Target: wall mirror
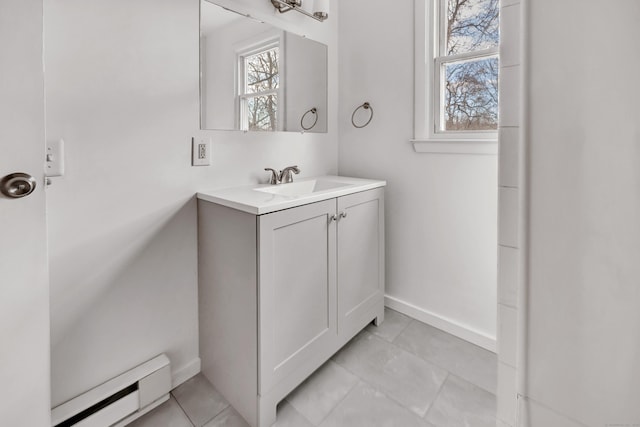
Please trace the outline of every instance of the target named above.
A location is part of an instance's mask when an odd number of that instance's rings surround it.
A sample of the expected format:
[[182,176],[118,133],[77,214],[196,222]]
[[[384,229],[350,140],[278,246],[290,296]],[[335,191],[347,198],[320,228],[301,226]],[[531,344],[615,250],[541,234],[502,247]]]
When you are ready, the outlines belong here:
[[206,0],[201,0],[200,42],[200,129],[258,131],[327,132],[327,46],[316,41],[291,33],[222,7]]

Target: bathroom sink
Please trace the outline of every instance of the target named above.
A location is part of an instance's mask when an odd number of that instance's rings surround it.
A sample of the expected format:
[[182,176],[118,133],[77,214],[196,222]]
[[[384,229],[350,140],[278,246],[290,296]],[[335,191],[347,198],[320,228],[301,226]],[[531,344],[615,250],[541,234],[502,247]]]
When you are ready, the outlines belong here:
[[222,205],[256,215],[261,215],[281,210],[330,199],[385,186],[386,181],[329,175],[325,175],[277,185],[262,184],[258,186],[254,185],[201,191],[197,195],[198,199]]
[[303,196],[319,192],[338,188],[350,185],[349,183],[335,181],[324,179],[312,179],[309,180],[283,184],[266,187],[255,188],[254,190],[266,193],[275,194],[285,196]]

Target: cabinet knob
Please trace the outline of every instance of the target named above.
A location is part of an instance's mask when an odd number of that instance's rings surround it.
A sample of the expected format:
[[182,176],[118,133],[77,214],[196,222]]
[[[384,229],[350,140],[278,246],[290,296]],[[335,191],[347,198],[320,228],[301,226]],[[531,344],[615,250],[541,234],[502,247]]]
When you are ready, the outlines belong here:
[[330,223],[332,221],[336,221],[338,220],[338,216],[334,214],[335,215],[331,215],[330,219]]
[[347,217],[347,213],[346,211],[342,211],[339,215],[340,215],[340,218],[345,218]]

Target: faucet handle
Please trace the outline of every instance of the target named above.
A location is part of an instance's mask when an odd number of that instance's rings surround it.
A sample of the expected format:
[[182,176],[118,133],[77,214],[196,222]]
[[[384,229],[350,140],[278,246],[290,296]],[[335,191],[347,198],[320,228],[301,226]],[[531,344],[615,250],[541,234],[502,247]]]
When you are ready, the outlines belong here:
[[283,183],[289,183],[293,182],[293,178],[292,173],[299,174],[300,170],[297,165],[293,166],[290,166],[286,167],[281,171],[280,176],[280,181]]
[[272,172],[271,173],[270,182],[268,182],[272,185],[280,184],[280,177],[281,171],[280,173],[274,169],[270,168],[266,168],[263,170],[268,171]]

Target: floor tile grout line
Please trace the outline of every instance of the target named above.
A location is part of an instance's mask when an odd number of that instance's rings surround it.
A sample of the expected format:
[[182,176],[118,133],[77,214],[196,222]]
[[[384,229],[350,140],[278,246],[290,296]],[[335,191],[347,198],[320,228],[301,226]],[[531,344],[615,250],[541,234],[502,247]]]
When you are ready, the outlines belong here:
[[[285,402],[298,414],[304,419],[309,422],[310,425],[316,426],[316,424],[314,423],[302,413],[285,397],[278,405],[280,405],[281,402]],[[277,421],[277,416],[276,418],[276,423]]]
[[[396,345],[396,347],[409,353],[433,365],[466,381],[494,395],[497,394],[493,391],[489,390],[485,387],[476,383],[470,379],[464,377],[459,374],[451,372],[450,370],[444,367],[440,364],[411,350],[400,346],[395,341],[390,344]],[[415,321],[426,325],[426,324],[417,320],[413,319],[410,323]],[[396,338],[400,337],[401,333]],[[472,345],[474,344],[468,343]],[[497,365],[497,359],[496,362]]]
[[196,424],[191,418],[187,412],[182,406],[179,401],[174,395],[172,389],[171,394],[174,399],[193,427],[201,427],[205,425],[210,422],[218,416],[223,412],[230,406],[231,406],[229,402],[224,399],[226,403],[226,404],[223,409],[219,411],[219,412],[209,419],[203,422],[202,426],[197,426]]
[[189,422],[193,427],[195,427],[195,424],[186,412],[185,410],[180,403],[173,393],[173,389],[170,393],[170,398],[173,398],[178,406],[185,416]]
[[[343,368],[351,373],[358,379],[358,381],[354,383],[354,384],[345,394],[334,406],[320,421],[318,424],[311,422],[314,426],[319,427],[335,410],[352,392],[358,385],[359,383],[363,381],[359,376],[351,372],[347,369],[343,367]],[[342,365],[338,365],[341,366],[342,368]]]
[[[376,329],[371,328],[371,332],[368,330],[369,326],[373,325],[378,328],[373,322],[367,325],[364,330],[388,342],[393,343],[398,336],[402,334],[404,331],[414,319],[401,313],[387,307],[385,307],[385,311],[387,310],[392,311],[398,315],[406,318],[408,321],[396,335],[393,339],[389,340],[386,339],[382,336],[376,333]],[[387,316],[385,313],[385,320],[382,324],[383,326],[386,321]]]
[[[454,378],[467,383],[472,387],[495,397],[497,392],[479,384],[486,378],[482,377],[477,382],[458,372],[454,372],[427,356],[432,353],[419,346],[415,348],[405,339],[403,344],[399,343],[400,337],[404,335],[411,326],[421,326],[434,327],[416,319],[409,318],[407,322],[401,327],[392,340],[388,340],[384,337],[375,333],[377,328],[371,331],[364,329],[357,334],[327,360],[327,363],[333,363],[354,377],[354,383],[347,388],[345,393],[316,424],[300,411],[289,401],[288,396],[284,399],[294,412],[313,426],[318,427],[327,421],[345,401],[349,396],[353,396],[354,390],[361,384],[379,393],[391,403],[393,403],[407,413],[431,426],[428,417],[433,413],[435,405],[443,396],[445,385]],[[421,415],[413,409],[410,404],[402,403],[389,394],[383,383],[375,385],[335,359],[335,357],[355,341],[365,339],[374,339],[387,344],[401,352],[405,353],[425,362],[440,370],[445,374],[441,383],[438,387],[433,399],[430,399],[423,415]],[[235,409],[227,400],[221,410],[202,424],[196,424],[187,412],[172,390],[170,396],[184,415],[190,426],[199,427],[206,425],[220,417],[227,409]],[[447,354],[447,351],[458,350],[457,346],[447,346],[447,340],[430,344],[430,337],[425,335],[424,339],[415,340],[416,343],[422,343],[428,349],[433,347],[437,350],[444,346],[445,350],[444,354],[434,353],[433,355],[448,364],[448,360],[440,357]],[[463,358],[464,363],[471,362],[469,367],[473,368],[469,373],[477,371],[478,366],[474,366],[473,360],[482,361],[480,368],[491,359],[485,359],[484,355],[468,351],[468,349],[461,347],[463,355],[472,357],[471,359]],[[445,335],[459,341],[466,346],[467,342],[444,331],[439,331]],[[467,343],[475,347],[482,348],[472,343]],[[457,369],[458,363],[451,365]]]
[[395,345],[395,342],[398,338],[409,326],[415,319],[413,319],[409,318],[409,321],[402,329],[394,338],[394,339],[389,342]]
[[[421,418],[426,420],[428,414],[431,410],[434,404],[437,400],[441,393],[447,380],[452,376],[456,377],[474,386],[494,395],[495,394],[473,382],[459,375],[454,373],[433,361],[401,347],[394,343],[393,344],[399,349],[405,351],[434,366],[446,372],[446,375],[443,381],[440,385],[436,394],[435,398],[430,403],[425,413]],[[415,322],[415,319],[411,320]]]
[[235,410],[228,402],[227,404],[224,408],[211,418],[208,420],[204,422],[203,426],[204,426],[212,421],[219,416],[226,410],[231,406],[233,410],[234,409]]
[[[325,420],[328,416],[346,397],[358,383],[362,378],[351,371],[334,360],[332,355],[321,367],[330,362],[343,369],[349,373],[353,376],[359,380],[352,386],[349,389],[343,398],[339,400],[327,414],[322,419],[318,424],[313,423],[312,421],[302,414],[288,398],[293,392],[289,393],[283,400],[288,402],[292,407],[313,425],[317,427]],[[339,350],[333,355],[337,354],[340,350]],[[301,385],[305,382],[304,382],[299,385]]]
[[[427,416],[427,414],[437,399],[444,384],[452,373],[449,370],[442,367],[401,347],[395,343],[391,342],[390,344],[394,346],[399,350],[409,354],[440,369],[446,373],[442,382],[438,388],[438,391],[433,399],[429,404],[426,410],[423,415],[416,414],[411,408],[407,408],[404,404],[398,401],[392,397],[387,395],[383,390],[379,390],[391,400],[412,413],[423,419]],[[409,327],[408,323],[406,327]]]
[[[457,380],[465,382],[469,384],[473,387],[482,391],[489,394],[495,398],[496,398],[496,394],[495,394],[476,384],[456,374],[449,372],[449,374],[447,377],[447,381],[450,377],[452,378],[456,378]],[[497,420],[497,414],[494,413],[493,417]],[[442,391],[443,390],[440,390],[438,396],[439,396]],[[443,382],[443,386],[444,388],[444,384]]]
[[421,418],[428,422],[427,417],[427,416],[434,406],[434,405],[440,396],[444,387],[445,384],[449,378],[453,374],[447,370],[447,374],[444,379],[438,390],[434,399],[430,404],[424,415]]
[[[446,368],[442,366],[434,361],[428,358],[422,356],[414,352],[409,349],[399,346],[395,341],[390,344],[392,344],[399,349],[408,353],[446,372],[447,374],[448,375],[444,378],[446,379],[451,372]],[[418,320],[412,319],[410,323],[411,323]],[[397,336],[396,338],[398,338],[402,333]],[[406,329],[410,325],[407,325]]]
[[[427,423],[431,424],[431,422],[427,419],[430,411],[432,410],[433,405],[438,399],[442,393],[445,383],[451,378],[457,378],[457,379],[468,383],[475,388],[480,390],[486,393],[488,393],[495,397],[495,394],[494,394],[479,386],[471,382],[466,380],[458,375],[453,373],[449,372],[439,391],[431,406],[425,414],[423,418]],[[496,409],[494,406],[493,410],[493,414],[491,416],[491,425],[493,426],[498,419],[497,416]]]
[[[430,402],[425,414],[421,416],[414,411],[392,397],[384,390],[379,387],[372,384],[367,381],[341,364],[334,360],[334,362],[339,364],[339,365],[359,378],[364,382],[383,394],[389,399],[414,414],[419,418],[426,420],[426,416],[439,396],[445,383],[450,376],[454,376],[492,395],[496,395],[497,394],[476,383],[458,374],[452,372],[448,369],[433,361],[417,354],[396,344],[395,342],[390,342],[369,331],[365,331],[366,333],[379,340],[391,344],[400,350],[416,357],[440,369],[446,373],[445,377],[438,390],[434,399]],[[415,321],[415,322],[424,323],[414,319],[413,318],[404,328],[408,328],[409,324]],[[398,337],[403,333],[401,332]]]
[[[424,323],[410,318],[409,320],[395,336],[393,340],[389,341],[374,333],[366,330],[361,331],[361,336],[370,336],[379,340],[390,344],[394,347],[401,351],[414,356],[442,370],[446,374],[433,400],[429,402],[428,406],[425,412],[422,416],[404,404],[398,401],[388,394],[384,389],[373,384],[363,378],[347,367],[336,361],[333,357],[339,353],[342,348],[328,360],[340,367],[355,377],[358,381],[350,387],[345,394],[317,424],[314,423],[305,416],[286,398],[284,400],[301,416],[311,424],[315,426],[321,425],[343,402],[361,382],[379,392],[388,399],[418,418],[425,420],[432,409],[435,403],[441,395],[445,383],[453,376],[462,380],[477,388],[495,396],[495,393],[459,374],[453,373],[433,360],[415,352],[408,348],[404,348],[397,344],[397,341],[410,326],[414,322]],[[198,427],[194,422],[175,396],[172,391],[171,396],[175,401],[192,426]],[[227,402],[224,408],[203,424],[205,425],[215,419],[231,405]],[[353,341],[352,338],[343,348]],[[357,339],[358,335],[353,338]]]
[[[333,355],[331,359],[339,366],[354,376],[359,380],[341,400],[327,415],[323,420],[324,421],[337,407],[355,388],[360,382],[362,382],[368,385],[376,390],[380,391],[386,396],[388,395],[382,391],[377,387],[367,381],[347,367],[338,362],[333,359]],[[346,344],[348,345],[353,339]],[[404,405],[400,405],[403,407],[404,409]],[[343,348],[347,346],[345,345]]]
[[[410,408],[409,408],[402,403],[390,396],[386,391],[364,379],[359,375],[352,371],[350,369],[334,360],[332,355],[331,360],[338,365],[357,377],[363,382],[384,395],[388,399],[420,418],[425,417],[417,414]],[[446,373],[443,381],[438,390],[438,393],[451,372],[447,369],[442,368],[442,367],[411,352],[368,331],[362,330],[372,337],[395,347],[399,350],[411,355],[440,369]],[[436,396],[429,405],[425,414],[429,411],[432,403],[436,401],[438,395],[436,392]],[[348,345],[352,341],[349,341]]]
[[[422,419],[425,415],[421,416],[411,409],[388,394],[385,390],[380,387],[373,384],[363,378],[359,375],[352,371],[347,367],[334,360],[334,362],[347,371],[358,378],[362,382],[366,384],[375,390],[383,394],[386,398],[413,414],[418,418]],[[444,383],[448,377],[450,373],[447,369],[439,368],[446,372]],[[426,414],[430,408],[432,403],[437,399],[438,393],[433,400],[429,405],[425,413]],[[370,333],[374,337],[382,341],[387,343],[392,344],[385,340]],[[412,355],[414,354],[408,351],[396,346],[399,349]],[[331,413],[337,406],[337,405],[329,412]],[[424,361],[424,359],[418,357],[419,356],[413,355],[415,356]],[[440,387],[438,392],[439,394]]]
[[[391,396],[383,389],[379,386],[377,386],[361,378],[361,381],[376,391],[382,394],[386,398],[393,403],[394,403],[414,416],[419,419],[424,419],[424,415],[422,416],[417,413],[403,403],[399,402],[398,400]],[[435,397],[433,401],[431,403],[435,402]],[[431,404],[427,407],[430,408]],[[424,413],[428,412],[429,409]]]
[[495,393],[494,393],[475,383],[463,377],[458,374],[448,371],[451,377],[453,377],[457,378],[457,379],[465,382],[468,383],[474,387],[479,389],[494,396],[497,394]]
[[450,370],[444,367],[438,363],[427,358],[419,355],[413,352],[398,346],[398,348],[408,352],[413,355],[437,367],[442,370],[459,378],[491,394],[496,395],[493,391],[489,390],[483,386],[480,385],[470,379],[463,376],[459,374],[451,372]]
[[[402,403],[392,396],[388,394],[385,390],[380,387],[370,383],[363,380],[363,381],[375,390],[379,392],[392,402],[396,404],[403,409],[407,411],[414,416],[419,419],[423,419],[425,415],[420,415],[413,410]],[[432,402],[427,406],[426,413],[430,407]],[[434,400],[435,402],[435,397]]]
[[[231,407],[231,409],[237,413],[237,412],[234,407],[230,404],[227,404],[227,406],[214,416],[203,424],[203,427],[210,423],[223,414],[227,409]],[[240,416],[244,421],[244,419],[240,414]]]

